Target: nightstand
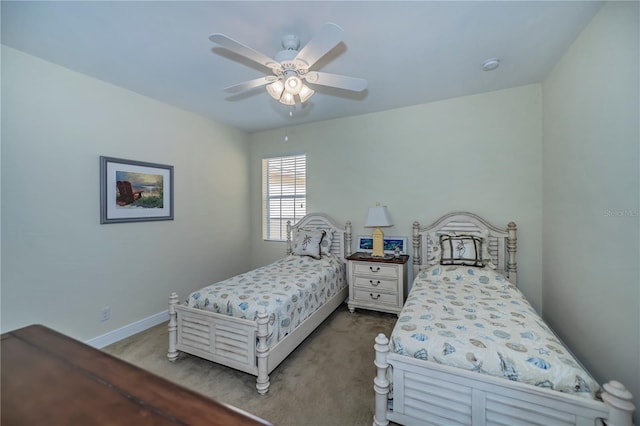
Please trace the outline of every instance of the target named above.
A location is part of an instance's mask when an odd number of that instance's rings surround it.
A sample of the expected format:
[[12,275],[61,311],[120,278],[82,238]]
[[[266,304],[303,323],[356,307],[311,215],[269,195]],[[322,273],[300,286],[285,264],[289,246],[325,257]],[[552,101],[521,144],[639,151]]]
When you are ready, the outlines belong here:
[[355,312],[355,308],[361,308],[398,314],[402,309],[407,293],[407,267],[408,255],[402,255],[398,258],[392,257],[388,258],[372,257],[367,253],[357,252],[348,257],[348,271],[349,297],[348,306],[351,313]]

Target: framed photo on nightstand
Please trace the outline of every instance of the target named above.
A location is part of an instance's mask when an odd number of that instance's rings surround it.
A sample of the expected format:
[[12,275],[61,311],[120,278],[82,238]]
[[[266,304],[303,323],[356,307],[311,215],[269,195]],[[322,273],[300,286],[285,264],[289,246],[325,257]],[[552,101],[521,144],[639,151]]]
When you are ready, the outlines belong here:
[[[400,254],[407,254],[407,245],[408,237],[395,237],[391,236],[389,237],[384,237],[383,241],[384,247],[383,246],[384,253],[389,254],[394,254],[396,246],[400,249]],[[371,253],[373,250],[373,239],[371,236],[367,236],[359,235],[357,238],[357,246],[356,251],[360,252]]]

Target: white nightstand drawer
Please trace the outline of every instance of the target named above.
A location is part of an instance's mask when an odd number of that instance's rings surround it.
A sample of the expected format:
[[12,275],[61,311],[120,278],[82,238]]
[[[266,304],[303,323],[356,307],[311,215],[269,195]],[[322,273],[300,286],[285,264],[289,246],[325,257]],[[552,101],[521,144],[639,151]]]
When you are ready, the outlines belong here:
[[373,275],[380,276],[389,277],[397,279],[398,275],[398,267],[394,265],[387,265],[379,263],[359,262],[354,264],[354,274],[359,275]]
[[392,305],[398,305],[398,293],[385,293],[356,288],[355,291],[355,300],[358,301],[373,303],[378,303]]
[[354,286],[360,289],[368,291],[380,291],[398,293],[398,283],[397,279],[386,279],[382,277],[370,277],[354,276]]

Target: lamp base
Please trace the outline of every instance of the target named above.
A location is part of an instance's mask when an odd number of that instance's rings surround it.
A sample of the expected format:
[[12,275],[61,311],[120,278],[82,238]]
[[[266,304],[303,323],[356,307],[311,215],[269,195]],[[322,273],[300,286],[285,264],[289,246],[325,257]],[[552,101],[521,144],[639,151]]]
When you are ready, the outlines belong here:
[[380,228],[378,226],[374,231],[372,235],[373,243],[373,248],[372,257],[384,257],[384,245],[383,241],[384,235]]

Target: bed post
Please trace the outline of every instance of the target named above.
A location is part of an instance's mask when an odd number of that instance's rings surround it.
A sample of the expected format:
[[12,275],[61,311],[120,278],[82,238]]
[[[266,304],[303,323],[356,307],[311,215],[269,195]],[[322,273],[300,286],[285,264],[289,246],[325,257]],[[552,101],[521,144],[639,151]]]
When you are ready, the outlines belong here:
[[288,220],[286,226],[286,240],[287,238],[286,248],[287,252],[286,253],[287,256],[291,254],[292,253],[291,238],[291,222],[292,221]]
[[256,351],[257,351],[257,355],[258,373],[256,383],[256,388],[259,394],[264,395],[269,391],[270,383],[268,373],[268,363],[269,349],[267,344],[268,328],[268,324],[269,318],[267,313],[264,311],[259,313],[258,312],[257,323],[257,333],[258,343]]
[[386,415],[389,389],[390,385],[386,375],[389,365],[387,362],[387,355],[389,351],[389,341],[382,332],[376,337],[374,346],[375,352],[375,359],[374,363],[377,369],[377,375],[374,379],[375,403],[375,409],[373,421],[373,426],[384,426],[389,424]]
[[632,402],[632,395],[625,387],[622,383],[615,381],[611,381],[603,385],[604,391],[601,396],[602,399],[609,409],[609,415],[605,422],[607,426],[632,426],[632,414],[635,409],[635,407]]
[[178,297],[177,293],[173,292],[169,298],[169,310],[168,308],[169,316],[168,330],[169,334],[169,347],[167,355],[168,359],[172,362],[176,360],[178,356],[178,351],[176,350],[177,340],[177,313],[175,308],[178,302]]
[[349,257],[352,253],[352,226],[351,221],[347,221],[345,226],[346,238],[346,243],[344,257]]
[[412,228],[413,257],[414,273],[419,266],[421,261],[420,256],[420,225],[418,221],[414,221]]
[[517,247],[517,239],[516,235],[517,227],[514,222],[510,222],[507,226],[508,234],[507,241],[508,259],[507,263],[508,271],[507,270],[510,281],[514,284],[517,284],[517,264],[515,259]]

